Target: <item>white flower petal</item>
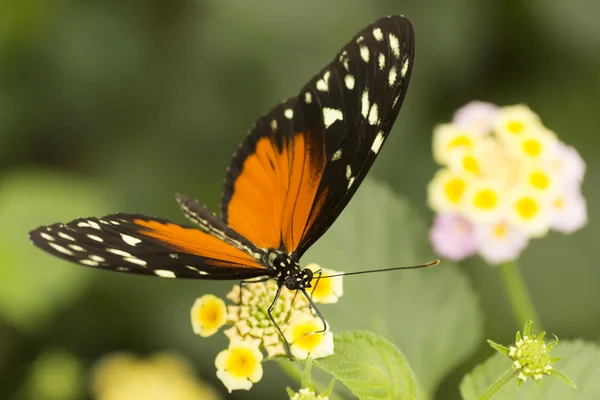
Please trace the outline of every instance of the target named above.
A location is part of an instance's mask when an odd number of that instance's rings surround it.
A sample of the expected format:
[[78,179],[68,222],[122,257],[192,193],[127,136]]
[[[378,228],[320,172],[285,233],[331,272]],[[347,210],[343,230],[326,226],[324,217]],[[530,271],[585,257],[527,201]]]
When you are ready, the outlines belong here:
[[453,122],[460,127],[481,134],[486,134],[491,132],[495,117],[499,109],[499,107],[494,104],[480,101],[472,101],[467,104],[456,111],[453,117]]
[[586,166],[585,162],[575,148],[567,145],[563,142],[559,140],[556,145],[556,150],[553,156],[546,164],[550,169],[562,181],[565,186],[575,186],[580,185],[583,180],[585,174]]
[[440,214],[435,217],[433,226],[430,230],[430,240],[435,252],[441,257],[455,261],[459,261],[468,257],[474,254],[476,250],[476,242],[473,227],[469,221],[459,215],[445,214]]
[[588,221],[586,200],[582,195],[579,188],[570,188],[565,190],[557,196],[551,204],[550,215],[550,225],[552,229],[566,234],[570,234],[580,229],[586,225]]
[[478,252],[489,264],[496,265],[505,262],[517,259],[522,251],[526,248],[529,239],[527,234],[503,221],[498,221],[490,224],[481,225],[475,226],[475,234],[477,241]]
[[216,375],[222,382],[231,394],[235,390],[248,390],[252,388],[253,383],[246,378],[236,377],[224,370],[217,370]]

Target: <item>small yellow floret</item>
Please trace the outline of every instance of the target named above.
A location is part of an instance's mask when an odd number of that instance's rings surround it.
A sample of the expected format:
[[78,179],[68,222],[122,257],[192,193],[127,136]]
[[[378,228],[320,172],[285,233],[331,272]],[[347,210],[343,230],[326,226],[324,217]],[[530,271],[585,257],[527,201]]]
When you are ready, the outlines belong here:
[[518,134],[522,132],[525,126],[522,121],[515,120],[507,123],[507,129],[510,133],[514,134]]
[[515,205],[516,210],[520,217],[526,220],[531,219],[537,215],[539,211],[539,207],[537,202],[533,199],[528,197],[523,197],[516,202]]
[[497,195],[493,190],[489,189],[483,189],[475,194],[474,200],[474,204],[477,208],[489,210],[495,208],[497,204],[498,200]]

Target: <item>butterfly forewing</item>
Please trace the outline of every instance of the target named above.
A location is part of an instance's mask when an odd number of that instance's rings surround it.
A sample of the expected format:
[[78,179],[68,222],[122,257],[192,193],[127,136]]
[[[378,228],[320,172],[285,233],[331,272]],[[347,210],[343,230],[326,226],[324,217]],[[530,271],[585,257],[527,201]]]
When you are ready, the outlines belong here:
[[244,249],[236,247],[211,234],[189,227],[160,219],[133,214],[114,214],[99,218],[78,219],[66,224],[56,224],[40,227],[30,233],[30,238],[35,245],[56,256],[85,266],[114,271],[174,278],[211,279],[244,279],[267,274],[265,267]]
[[282,247],[283,215],[289,188],[292,169],[292,157],[294,153],[293,134],[293,115],[296,99],[292,98],[277,105],[274,109],[260,117],[255,123],[235,154],[226,174],[222,195],[221,214],[223,221],[260,248],[278,248]]
[[[394,16],[378,20],[361,31],[337,53],[333,61],[312,78],[299,93],[296,100],[290,99],[259,119],[236,154],[227,175],[222,204],[222,217],[240,233],[256,237],[273,247],[275,243],[298,259],[332,224],[356,191],[377,156],[395,121],[406,92],[414,58],[414,36],[411,23],[403,17]],[[277,166],[257,144],[265,137],[269,137],[269,141],[288,148],[272,152],[289,166],[282,175],[275,173]],[[254,210],[254,203],[260,202],[258,214]],[[240,217],[249,214],[246,220]],[[236,214],[241,218],[230,218]]]
[[325,198],[316,198],[309,220],[315,220],[303,233],[302,241],[296,251],[298,258],[329,228],[347,204],[366,175],[378,154],[396,119],[407,89],[414,56],[414,36],[411,23],[403,17],[388,17],[375,22],[357,34],[351,42],[341,49],[334,60],[314,77],[302,90],[297,107],[304,111],[297,114],[304,117],[303,123],[307,130],[322,130],[325,140],[327,163],[317,192],[324,193]]

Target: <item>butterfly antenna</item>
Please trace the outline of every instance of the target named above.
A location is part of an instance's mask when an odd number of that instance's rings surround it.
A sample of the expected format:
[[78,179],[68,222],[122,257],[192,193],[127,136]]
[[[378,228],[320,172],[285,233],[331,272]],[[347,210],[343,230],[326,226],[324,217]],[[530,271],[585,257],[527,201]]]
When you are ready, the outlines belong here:
[[435,260],[424,264],[408,266],[397,267],[391,268],[370,270],[354,272],[339,273],[337,274],[324,276],[320,276],[320,279],[332,278],[333,277],[346,276],[363,274],[383,272],[389,271],[402,270],[418,269],[436,266],[440,263],[440,260]]

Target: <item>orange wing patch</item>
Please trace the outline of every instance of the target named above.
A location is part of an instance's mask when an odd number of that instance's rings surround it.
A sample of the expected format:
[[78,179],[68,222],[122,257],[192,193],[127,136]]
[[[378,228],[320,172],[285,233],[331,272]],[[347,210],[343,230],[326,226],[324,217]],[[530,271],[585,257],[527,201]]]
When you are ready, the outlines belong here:
[[255,152],[249,155],[244,161],[240,175],[236,178],[233,194],[229,204],[228,224],[258,247],[267,248],[279,248],[281,240],[281,231],[282,219],[289,179],[289,168],[290,160],[286,150],[279,152],[273,138],[263,137],[257,141]]
[[309,221],[309,216],[314,205],[319,206],[324,202],[315,202],[317,191],[325,165],[324,149],[321,142],[317,143],[307,140],[311,135],[298,132],[294,137],[291,150],[291,157],[292,161],[289,186],[282,219],[283,223],[282,235],[286,250],[291,253],[295,250],[300,242],[308,224],[315,221]]
[[267,248],[279,248],[282,244],[290,254],[297,247],[307,226],[309,217],[325,165],[324,149],[321,141],[311,142],[309,135],[302,132],[294,135],[292,140],[285,140],[280,152],[273,137],[261,137],[256,144],[255,151],[244,160],[240,174],[235,181],[233,194],[228,207],[228,224],[258,247]]
[[173,249],[210,259],[239,264],[240,267],[265,268],[262,264],[256,262],[250,255],[211,235],[196,229],[187,228],[171,223],[163,223],[156,221],[148,221],[136,219],[132,222],[147,229],[138,231],[141,234],[150,237],[173,247]]

